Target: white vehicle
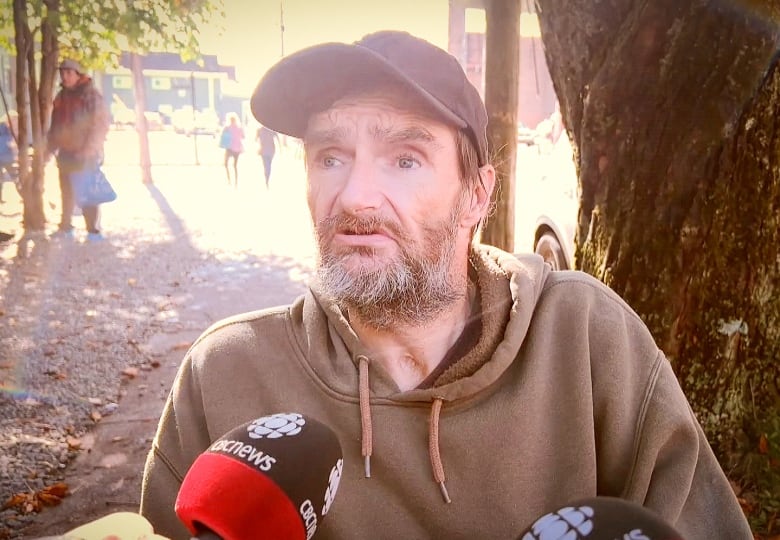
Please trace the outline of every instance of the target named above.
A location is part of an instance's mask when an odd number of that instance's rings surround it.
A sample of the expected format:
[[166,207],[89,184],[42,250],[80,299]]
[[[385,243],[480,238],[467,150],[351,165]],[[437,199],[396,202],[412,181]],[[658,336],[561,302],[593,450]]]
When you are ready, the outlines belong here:
[[193,112],[192,106],[186,106],[172,111],[171,122],[176,133],[185,134],[190,137],[195,134],[200,135],[208,135],[214,137],[221,131],[221,127],[218,115],[213,109],[196,110]]
[[574,237],[579,203],[577,178],[570,141],[564,129],[555,144],[539,145],[519,145],[516,164],[515,251],[524,252],[532,251],[538,253],[556,270],[573,268]]

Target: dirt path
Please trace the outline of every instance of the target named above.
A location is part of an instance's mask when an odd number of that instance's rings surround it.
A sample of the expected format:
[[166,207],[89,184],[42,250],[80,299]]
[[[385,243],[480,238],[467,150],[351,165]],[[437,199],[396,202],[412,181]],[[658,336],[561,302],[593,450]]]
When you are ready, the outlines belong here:
[[[148,356],[159,362],[159,367],[148,371],[141,371],[136,378],[127,380],[123,385],[123,395],[116,413],[98,423],[93,431],[84,438],[82,451],[67,472],[65,482],[70,486],[71,494],[59,506],[46,509],[36,517],[34,525],[24,532],[28,538],[62,533],[109,513],[120,511],[137,511],[140,503],[141,472],[165,398],[169,390],[179,364],[189,345],[200,334],[198,330],[156,334],[142,348]],[[218,294],[213,294],[213,280],[192,290],[192,296],[201,300],[200,309],[191,311],[195,323],[204,329],[214,320],[241,311],[284,303],[302,288],[287,281],[282,271],[276,272],[275,277],[269,280],[266,268],[241,275],[240,286],[222,288]],[[246,291],[263,290],[267,293],[248,303]]]

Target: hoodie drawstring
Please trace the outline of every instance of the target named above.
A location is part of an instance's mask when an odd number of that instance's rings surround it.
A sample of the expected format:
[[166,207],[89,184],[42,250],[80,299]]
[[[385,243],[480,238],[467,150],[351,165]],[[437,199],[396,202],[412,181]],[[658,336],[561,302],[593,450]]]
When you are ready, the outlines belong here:
[[[369,366],[367,357],[361,354],[358,358],[359,392],[359,402],[362,432],[361,437],[361,452],[364,459],[365,477],[370,479],[371,475],[370,459],[373,447],[373,432],[369,396]],[[438,397],[433,399],[429,425],[429,453],[434,480],[438,484],[445,503],[452,503],[445,484],[446,479],[439,447],[439,423],[440,413],[443,403],[443,399]]]
[[370,464],[370,460],[372,453],[373,440],[372,425],[369,396],[368,359],[361,354],[358,358],[359,362],[359,401],[362,432],[362,447],[361,452],[364,459],[365,477],[371,478]]
[[434,398],[432,405],[429,426],[429,451],[433,475],[434,479],[439,486],[445,502],[449,504],[451,501],[445,483],[445,475],[439,447],[439,417],[443,402],[442,398]]

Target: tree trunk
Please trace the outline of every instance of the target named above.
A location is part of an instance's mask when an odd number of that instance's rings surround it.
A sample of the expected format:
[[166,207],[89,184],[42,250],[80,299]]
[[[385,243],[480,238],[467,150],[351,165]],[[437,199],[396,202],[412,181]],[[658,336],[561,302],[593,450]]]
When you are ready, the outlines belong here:
[[[22,189],[23,211],[23,224],[26,232],[36,232],[45,230],[45,216],[43,204],[43,178],[41,160],[30,159],[28,152],[30,143],[36,141],[36,119],[32,120],[32,134],[28,129],[28,114],[39,112],[36,102],[31,101],[36,94],[35,86],[34,44],[28,21],[26,0],[13,0],[13,12],[15,36],[17,81],[16,86],[16,96],[18,120],[19,171]],[[41,138],[39,124],[37,138]]]
[[521,8],[519,0],[488,0],[486,4],[486,44],[485,101],[489,119],[487,130],[488,143],[493,152],[489,159],[496,166],[497,186],[494,195],[495,213],[487,223],[481,235],[482,242],[510,251],[514,248],[514,186],[517,138],[519,53],[520,36],[519,29]]
[[44,185],[44,174],[45,134],[47,130],[51,110],[57,58],[57,41],[59,0],[48,0],[43,4],[47,7],[42,17],[41,30],[42,51],[41,60],[41,78],[40,85],[36,77],[34,36],[29,26],[26,0],[14,0],[13,5],[17,73],[16,96],[18,117],[17,136],[19,151],[19,172],[22,186],[23,216],[24,229],[27,233],[44,231],[46,224],[43,199]]
[[[24,197],[24,224],[26,232],[41,231],[45,230],[45,214],[43,205],[44,181],[44,168],[43,157],[45,146],[44,133],[41,128],[44,123],[40,103],[39,87],[37,77],[34,38],[28,30],[28,47],[26,51],[27,61],[27,76],[30,113],[31,138],[30,140],[33,151],[30,155],[31,174],[28,183],[23,185]],[[29,153],[30,147],[26,144],[19,152]]]
[[135,103],[135,126],[139,137],[140,163],[142,174],[142,180],[144,184],[149,184],[153,183],[151,168],[151,161],[148,137],[148,127],[145,115],[146,106],[145,87],[145,83],[143,73],[142,58],[139,54],[131,53],[131,68],[133,79]]
[[[57,80],[59,52],[58,42],[59,30],[60,4],[59,0],[45,0],[46,13],[41,26],[41,49],[39,97],[41,128],[42,133],[47,133],[50,123],[53,104],[54,91]],[[42,156],[45,149],[40,149]]]
[[[738,473],[759,489],[769,476],[750,468],[780,457],[780,370],[780,257],[780,128],[776,120],[780,104],[780,75],[778,71],[780,0],[735,3],[712,0],[603,0],[537,0],[547,59],[564,118],[575,145],[581,190],[576,252],[577,265],[610,285],[639,313],[674,366],[679,379],[725,469]],[[775,481],[780,480],[780,471],[774,467]]]

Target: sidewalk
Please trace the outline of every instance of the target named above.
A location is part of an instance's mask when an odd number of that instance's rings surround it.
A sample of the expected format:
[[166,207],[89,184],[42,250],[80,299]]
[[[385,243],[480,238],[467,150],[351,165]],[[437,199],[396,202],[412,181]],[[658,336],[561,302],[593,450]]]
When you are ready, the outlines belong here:
[[[0,369],[0,430],[4,433],[0,451],[0,471],[3,502],[18,491],[34,491],[58,481],[66,482],[71,493],[61,504],[30,515],[7,510],[0,513],[0,538],[30,538],[58,534],[111,512],[138,509],[142,468],[163,402],[186,348],[211,323],[233,313],[286,303],[303,291],[313,264],[313,249],[305,200],[302,163],[291,150],[276,157],[270,191],[264,187],[260,159],[248,154],[240,166],[239,189],[228,187],[221,164],[154,167],[155,185],[142,186],[137,170],[122,164],[107,164],[106,171],[120,197],[104,207],[103,226],[107,240],[97,245],[83,242],[83,228],[71,242],[40,239],[0,247]],[[55,171],[47,170],[45,201],[59,202]],[[0,207],[0,229],[9,219],[9,202]],[[58,222],[57,210],[48,206],[50,225]]]

